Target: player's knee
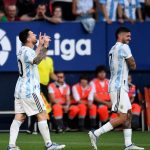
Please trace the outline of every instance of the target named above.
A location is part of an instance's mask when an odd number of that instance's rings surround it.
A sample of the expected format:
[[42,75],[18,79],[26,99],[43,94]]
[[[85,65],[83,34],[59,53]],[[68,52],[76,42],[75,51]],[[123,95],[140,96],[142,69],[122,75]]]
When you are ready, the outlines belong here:
[[16,114],[15,116],[15,120],[17,120],[23,122],[25,121],[26,117],[26,115],[22,114]]
[[47,116],[46,111],[44,111],[42,112],[38,114],[37,115],[38,122],[39,121],[47,120]]
[[128,118],[128,114],[120,114],[120,118],[123,125],[124,124],[127,122]]

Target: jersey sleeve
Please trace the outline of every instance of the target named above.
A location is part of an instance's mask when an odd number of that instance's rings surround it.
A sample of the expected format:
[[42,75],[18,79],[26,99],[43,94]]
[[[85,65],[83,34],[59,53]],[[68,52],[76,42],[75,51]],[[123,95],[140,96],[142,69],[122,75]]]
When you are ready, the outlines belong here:
[[78,101],[76,102],[80,101],[80,97],[75,86],[72,87],[72,92],[74,100]]
[[32,64],[35,57],[36,57],[36,53],[33,51],[27,50],[24,55],[24,59],[26,63],[31,63]]
[[126,60],[127,59],[133,56],[132,55],[129,45],[128,47],[127,43],[125,46],[124,44],[123,51],[123,56]]

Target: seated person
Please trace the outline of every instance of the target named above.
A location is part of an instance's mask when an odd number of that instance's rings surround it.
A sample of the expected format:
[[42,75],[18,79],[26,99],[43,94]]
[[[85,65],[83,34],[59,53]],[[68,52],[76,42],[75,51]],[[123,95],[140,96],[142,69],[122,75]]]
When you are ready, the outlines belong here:
[[72,119],[74,119],[78,114],[79,123],[78,121],[79,129],[81,132],[84,128],[84,121],[87,114],[88,113],[90,120],[91,129],[95,127],[96,113],[97,115],[96,109],[96,105],[93,104],[93,96],[91,92],[92,88],[91,87],[88,83],[88,77],[86,75],[82,75],[80,78],[80,79],[79,83],[75,84],[72,89],[73,98],[74,102],[75,105],[73,105],[70,107],[69,118]]
[[90,84],[91,84],[93,93],[94,93],[94,100],[97,105],[97,111],[99,115],[99,120],[104,123],[104,122],[108,121],[109,118],[113,118],[117,117],[117,114],[113,113],[112,113],[110,117],[109,114],[109,109],[111,109],[112,105],[110,100],[110,96],[108,92],[108,84],[109,80],[106,77],[106,67],[104,66],[98,66],[96,69],[96,78],[92,80]]
[[129,75],[128,80],[129,89],[129,93],[128,93],[132,106],[132,124],[136,129],[138,125],[139,127],[139,122],[141,110],[141,106],[138,104],[139,103],[135,101],[136,93],[136,87],[133,83],[132,85],[132,77],[133,76]]
[[65,77],[63,72],[57,72],[56,75],[58,79],[56,82],[49,84],[48,89],[50,100],[52,104],[52,109],[56,125],[56,128],[57,132],[62,132],[63,130],[63,115],[64,113],[68,113],[69,109],[70,101],[70,88],[68,84],[66,83],[65,82]]

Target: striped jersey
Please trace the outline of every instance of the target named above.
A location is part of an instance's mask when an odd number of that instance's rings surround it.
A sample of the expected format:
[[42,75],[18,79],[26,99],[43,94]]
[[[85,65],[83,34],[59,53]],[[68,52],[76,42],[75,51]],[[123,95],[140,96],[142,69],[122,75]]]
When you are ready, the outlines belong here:
[[128,75],[129,69],[127,64],[126,59],[130,58],[132,56],[131,51],[128,45],[126,44],[120,43],[122,42],[117,42],[111,49],[109,53],[109,61],[110,71],[111,75],[109,83],[109,92],[116,91],[120,89],[120,88],[124,88],[127,92],[128,90]]
[[33,64],[33,61],[36,56],[36,54],[34,50],[26,46],[22,46],[18,53],[17,52],[17,57],[19,73],[19,77],[17,81],[17,83],[15,89],[15,98],[22,99],[30,98],[33,93],[40,93],[40,86],[39,77],[38,68],[36,64]]
[[136,9],[142,7],[140,5],[140,1],[138,0],[124,0],[124,10],[127,17],[131,19],[136,20]]
[[106,9],[109,19],[113,20],[111,21],[116,21],[117,17],[116,13],[117,15],[117,10],[118,4],[123,5],[124,3],[124,1],[122,0],[99,0],[99,3],[105,5],[106,5]]

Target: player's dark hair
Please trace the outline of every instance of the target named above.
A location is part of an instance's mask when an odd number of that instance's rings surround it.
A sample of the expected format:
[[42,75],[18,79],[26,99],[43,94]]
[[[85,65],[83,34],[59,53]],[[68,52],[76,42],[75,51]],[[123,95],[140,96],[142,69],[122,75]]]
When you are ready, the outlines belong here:
[[29,35],[29,31],[31,31],[31,30],[27,28],[25,29],[19,33],[19,38],[20,40],[24,45],[27,41],[27,39]]
[[79,81],[84,80],[90,81],[89,80],[89,78],[87,74],[81,74],[79,80]]
[[103,72],[101,71],[107,72],[107,68],[103,65],[99,65],[98,67],[97,65],[95,72],[95,73],[97,77],[98,73]]
[[116,39],[118,39],[118,35],[121,33],[125,33],[124,32],[126,33],[131,32],[128,28],[124,27],[120,27],[116,30],[115,35]]

